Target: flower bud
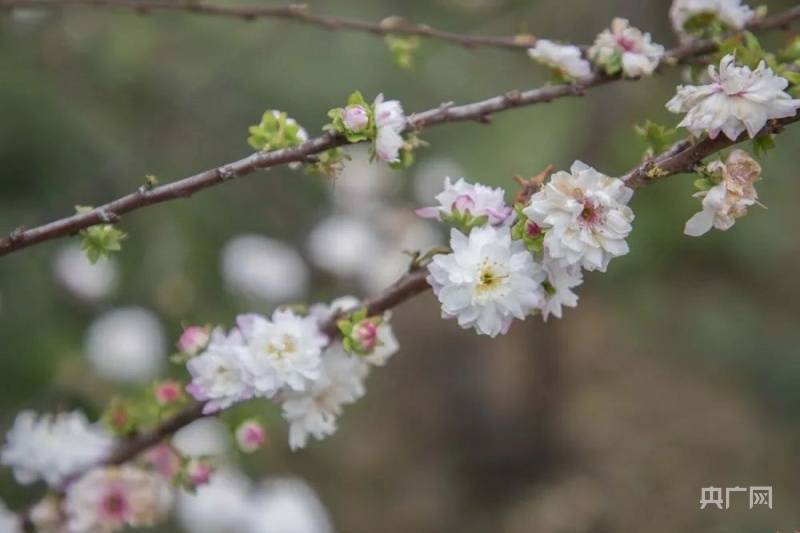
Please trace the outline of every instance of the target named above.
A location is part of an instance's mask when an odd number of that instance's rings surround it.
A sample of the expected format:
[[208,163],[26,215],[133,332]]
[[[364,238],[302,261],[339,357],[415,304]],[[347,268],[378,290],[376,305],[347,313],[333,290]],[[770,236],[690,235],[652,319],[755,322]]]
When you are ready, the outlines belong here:
[[254,452],[262,447],[266,441],[266,432],[262,425],[253,420],[249,420],[242,423],[237,429],[235,435],[238,446],[243,452],[248,453]]
[[210,482],[211,477],[215,470],[215,468],[212,464],[205,460],[199,459],[191,459],[187,465],[186,470],[187,479],[191,485],[194,488],[204,485]]
[[361,349],[364,353],[372,352],[376,346],[378,341],[378,325],[372,320],[368,319],[364,319],[354,328],[353,337],[360,345]]
[[361,132],[366,129],[369,123],[369,115],[367,109],[361,105],[350,105],[345,108],[342,117],[343,123],[347,129],[355,133]]
[[180,337],[178,343],[178,347],[180,351],[191,355],[195,355],[207,345],[210,339],[209,331],[207,327],[197,326],[195,325],[186,327]]
[[154,395],[157,403],[162,406],[170,405],[180,401],[183,397],[183,392],[181,384],[179,382],[172,380],[168,380],[160,383],[156,384],[154,391]]

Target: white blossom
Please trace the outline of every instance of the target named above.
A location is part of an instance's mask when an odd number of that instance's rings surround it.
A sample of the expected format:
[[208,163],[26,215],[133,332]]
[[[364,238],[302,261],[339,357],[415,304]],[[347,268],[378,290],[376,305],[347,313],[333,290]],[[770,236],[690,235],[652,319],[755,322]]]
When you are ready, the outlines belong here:
[[76,297],[89,301],[97,301],[109,295],[117,287],[119,279],[119,268],[115,258],[109,257],[92,264],[85,253],[76,242],[64,246],[58,251],[54,264],[55,275],[60,284]]
[[543,289],[541,284],[545,276],[540,266],[536,264],[522,242],[511,239],[510,228],[486,226],[473,228],[467,237],[454,228],[451,232],[450,245],[454,253],[435,255],[429,267],[429,275],[427,279],[442,305],[442,313],[445,318],[456,317],[460,326],[464,328],[474,328],[478,333],[493,336],[507,332],[514,318],[523,319],[534,309],[543,304]]
[[785,91],[789,81],[777,75],[762,60],[756,69],[734,65],[735,57],[729,54],[722,58],[718,73],[714,66],[709,66],[709,73],[712,83],[700,86],[686,85],[679,86],[676,95],[665,105],[672,113],[687,113],[679,125],[686,128],[694,135],[700,135],[707,131],[712,140],[721,132],[731,140],[736,140],[744,130],[752,138],[765,126],[768,120],[794,116],[800,106],[800,100],[791,98]]
[[302,480],[295,478],[284,478],[265,481],[252,495],[247,529],[236,530],[242,533],[333,533],[333,526],[325,508],[311,487]]
[[399,153],[404,143],[402,133],[406,125],[406,119],[400,102],[396,100],[385,101],[383,95],[379,94],[374,101],[375,117],[375,122],[377,129],[377,135],[375,141],[375,153],[380,160],[392,163],[399,161]]
[[110,454],[113,444],[112,438],[98,427],[89,424],[84,414],[78,411],[53,415],[40,415],[31,411],[24,411],[18,414],[12,427],[6,435],[6,443],[0,451],[0,463],[13,469],[16,482],[27,485],[41,479],[52,487],[57,487],[73,474],[92,466]]
[[528,55],[535,60],[546,65],[563,76],[569,78],[579,80],[587,78],[591,75],[591,64],[583,58],[581,51],[577,46],[559,44],[546,39],[538,39],[533,48],[528,49]]
[[257,234],[244,234],[233,238],[224,245],[221,256],[221,266],[222,274],[228,288],[233,292],[247,296],[259,298],[271,302],[284,302],[300,298],[306,293],[309,275],[308,268],[299,253],[292,247],[280,241]]
[[235,403],[253,397],[254,391],[245,381],[245,373],[243,365],[243,359],[248,350],[240,332],[235,329],[228,334],[218,328],[212,332],[211,339],[204,352],[188,360],[186,367],[193,379],[186,389],[196,400],[206,402],[203,411],[207,414],[228,408]]
[[365,391],[363,382],[368,372],[368,366],[360,358],[347,354],[338,342],[327,349],[322,358],[322,367],[319,377],[313,381],[306,391],[285,391],[283,395],[283,416],[289,423],[289,446],[294,450],[305,447],[309,436],[321,439],[334,433],[337,429],[336,420],[341,413],[343,406],[354,402],[363,396]]
[[669,14],[673,28],[678,32],[684,32],[686,23],[695,17],[702,16],[711,16],[715,17],[729,28],[739,30],[743,29],[747,23],[751,21],[755,15],[754,11],[740,0],[673,0]]
[[19,520],[16,514],[8,510],[4,503],[0,500],[0,533],[22,533],[22,528]]
[[578,296],[571,290],[582,284],[583,278],[579,265],[565,266],[559,261],[545,261],[543,264],[547,277],[544,283],[544,292],[545,298],[541,310],[543,318],[546,322],[550,314],[560,319],[562,316],[562,307],[576,307],[578,302]]
[[473,217],[487,216],[489,224],[498,225],[505,223],[512,214],[513,209],[505,203],[503,188],[493,188],[480,184],[471,184],[460,178],[453,184],[448,176],[444,182],[444,190],[435,197],[440,205],[416,210],[417,214],[424,218],[435,218],[440,219],[444,216],[452,215],[455,210],[461,213],[469,212]]
[[702,211],[696,214],[687,221],[684,233],[690,236],[699,236],[707,232],[713,227],[720,230],[726,230],[734,225],[735,219],[745,215],[749,206],[757,203],[758,196],[753,183],[760,178],[761,166],[746,153],[740,150],[733,150],[724,164],[718,160],[707,165],[707,170],[720,181],[708,190],[696,193],[695,197],[702,198]]
[[157,377],[163,367],[166,357],[166,339],[163,328],[157,316],[152,312],[143,308],[130,307],[115,309],[108,311],[93,321],[86,332],[84,344],[86,356],[94,369],[101,377],[126,382],[143,383]]
[[228,427],[215,417],[205,417],[195,421],[177,431],[172,438],[172,444],[179,453],[185,456],[221,456],[230,450],[231,445]]
[[605,271],[611,259],[628,253],[629,249],[625,240],[632,228],[633,212],[627,205],[633,193],[621,180],[605,175],[577,160],[568,172],[561,171],[554,174],[546,185],[531,197],[530,202],[523,212],[545,232],[543,244],[546,253],[551,259],[561,261],[565,265],[579,265],[584,269]]
[[237,470],[227,467],[216,471],[208,484],[198,487],[194,494],[183,492],[179,496],[176,515],[182,527],[189,533],[226,533],[247,531],[250,521],[251,504],[250,499],[251,486],[247,477]]
[[371,267],[369,263],[363,259],[365,251],[374,250],[380,246],[381,240],[375,229],[365,221],[359,218],[347,215],[333,215],[322,220],[313,228],[308,238],[308,250],[311,261],[317,266],[327,271],[342,277],[350,277],[359,275]]
[[254,314],[237,316],[237,324],[244,338],[247,348],[242,355],[242,363],[246,381],[251,385],[258,396],[271,397],[285,386],[294,391],[305,391],[309,384],[320,377],[321,369],[321,354],[328,341],[327,337],[319,330],[316,319],[312,316],[302,317],[289,310],[275,310],[270,319]]
[[658,44],[652,43],[650,34],[641,32],[638,28],[630,26],[628,20],[623,18],[614,18],[611,27],[598,35],[588,54],[594,63],[604,67],[608,70],[612,66],[618,66],[627,77],[638,77],[652,74],[658,65],[664,53],[664,47]]
[[128,526],[153,526],[163,518],[171,506],[173,497],[169,485],[159,474],[130,466],[96,468],[69,486],[65,497],[64,508],[67,518],[67,533],[105,533],[121,530]]

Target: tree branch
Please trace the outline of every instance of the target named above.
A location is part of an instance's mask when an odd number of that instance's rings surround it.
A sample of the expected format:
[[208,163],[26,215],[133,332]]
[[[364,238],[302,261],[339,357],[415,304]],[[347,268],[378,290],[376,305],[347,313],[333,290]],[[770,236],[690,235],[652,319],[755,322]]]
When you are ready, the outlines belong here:
[[382,36],[389,35],[402,35],[415,36],[443,41],[455,44],[471,49],[481,46],[494,47],[506,49],[526,49],[532,46],[536,40],[534,36],[525,34],[510,36],[473,36],[438,29],[425,25],[412,24],[399,17],[389,17],[379,22],[374,22],[314,13],[307,4],[290,4],[274,6],[224,5],[196,0],[0,0],[0,9],[46,9],[83,7],[106,8],[132,11],[144,14],[153,11],[163,11],[182,12],[239,19],[247,21],[258,19],[282,19],[319,27],[328,30],[347,30]]
[[[153,189],[144,188],[84,213],[80,213],[33,228],[18,227],[0,241],[0,256],[49,240],[75,234],[79,231],[100,223],[115,222],[124,214],[151,205],[190,196],[196,192],[260,170],[293,162],[304,162],[310,156],[334,147],[348,144],[345,139],[325,134],[292,148],[270,152],[258,152],[241,159]],[[494,113],[516,108],[550,102],[558,98],[581,96],[590,88],[625,79],[597,73],[579,83],[541,87],[522,92],[515,90],[482,101],[456,106],[450,103],[409,116],[407,130],[420,131],[430,127],[452,122],[471,121],[486,123]],[[716,50],[716,44],[710,40],[696,40],[682,45],[665,53],[669,60],[663,63],[681,63]],[[769,30],[782,28],[800,19],[800,5],[777,14],[754,22],[749,28],[756,30]],[[0,6],[16,5],[22,2],[53,4],[55,0],[0,0]],[[67,0],[68,3],[85,3],[91,5],[117,4],[119,0]],[[169,5],[182,5],[182,2],[163,2]]]

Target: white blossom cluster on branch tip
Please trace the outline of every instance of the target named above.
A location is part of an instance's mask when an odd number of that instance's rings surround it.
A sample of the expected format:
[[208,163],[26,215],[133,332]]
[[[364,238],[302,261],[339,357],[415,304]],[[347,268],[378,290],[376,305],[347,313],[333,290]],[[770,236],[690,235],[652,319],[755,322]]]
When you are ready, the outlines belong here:
[[664,47],[651,41],[651,36],[630,25],[627,19],[616,18],[611,22],[611,27],[598,35],[588,54],[593,63],[603,68],[607,74],[612,75],[622,72],[625,76],[633,78],[653,74],[664,54]]
[[794,116],[800,106],[800,99],[793,99],[785,90],[789,84],[786,79],[777,75],[762,60],[755,70],[735,64],[735,57],[729,54],[722,58],[718,71],[713,65],[709,66],[710,83],[702,86],[684,85],[678,87],[676,95],[666,104],[667,109],[674,113],[687,113],[678,126],[687,128],[694,136],[706,133],[712,138],[716,138],[720,132],[731,140],[736,140],[745,130],[752,139],[765,126],[768,120]]
[[755,17],[755,11],[739,0],[673,0],[669,14],[673,29],[680,34],[689,33],[695,33],[700,29],[708,27],[710,23],[717,22],[731,29],[740,30]]
[[320,325],[340,313],[350,311],[359,305],[355,298],[347,297],[335,301],[329,306],[321,304],[313,305],[308,315],[300,315],[291,310],[279,309],[270,317],[251,314],[237,316],[237,326],[227,333],[221,329],[214,330],[206,347],[187,361],[187,368],[193,379],[186,389],[198,400],[204,402],[204,412],[210,414],[251,398],[267,398],[279,403],[290,426],[290,443],[293,450],[305,446],[309,434],[319,439],[333,433],[343,405],[354,402],[364,394],[363,382],[371,366],[381,366],[398,350],[398,344],[391,330],[388,315],[359,319],[344,340],[353,349],[346,351],[340,341],[331,341],[320,329]]
[[[513,221],[509,215],[491,221],[482,211],[480,196],[486,196],[491,189],[481,185],[468,185],[460,179],[459,195],[453,194],[449,177],[445,182],[446,191],[436,197],[442,204],[439,209],[448,215],[446,220],[460,225],[460,229],[452,229],[450,243],[452,253],[435,255],[429,267],[428,280],[441,304],[444,318],[457,318],[459,325],[493,337],[507,332],[515,318],[521,320],[534,313],[541,313],[545,321],[551,314],[560,318],[563,306],[575,306],[578,298],[572,290],[582,283],[581,269],[605,271],[610,259],[628,253],[626,239],[631,230],[633,214],[627,204],[633,193],[621,180],[606,176],[577,161],[569,172],[558,172],[523,204],[518,204]],[[491,209],[511,215],[510,207],[493,205]],[[502,197],[502,189],[494,189],[495,193]]]
[[704,168],[709,178],[697,180],[696,184],[702,189],[694,195],[702,199],[702,210],[690,218],[686,223],[684,232],[690,236],[701,236],[713,227],[720,230],[726,230],[733,226],[736,219],[746,215],[748,207],[758,203],[758,196],[753,183],[761,178],[761,166],[745,152],[741,150],[733,150],[724,163],[720,160],[713,161]]

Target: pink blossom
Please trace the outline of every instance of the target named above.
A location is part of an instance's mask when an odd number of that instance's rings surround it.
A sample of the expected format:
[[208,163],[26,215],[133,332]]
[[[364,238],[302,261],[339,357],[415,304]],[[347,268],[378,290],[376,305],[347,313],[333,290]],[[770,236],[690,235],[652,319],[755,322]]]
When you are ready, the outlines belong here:
[[255,421],[250,420],[241,424],[237,430],[235,436],[240,449],[246,453],[251,453],[261,448],[266,441],[266,432],[262,425]]
[[355,328],[354,333],[354,337],[359,343],[364,352],[371,352],[376,347],[378,340],[378,327],[372,320],[366,319],[360,322]]
[[207,345],[210,339],[210,334],[207,327],[193,325],[185,328],[179,339],[178,344],[180,351],[191,355],[195,355]]
[[187,466],[186,472],[189,481],[193,487],[198,487],[209,483],[212,476],[215,470],[215,467],[207,461],[196,459],[192,459]]
[[353,132],[361,132],[368,126],[369,120],[369,115],[364,106],[358,105],[352,105],[345,108],[342,118],[344,124],[347,129]]
[[172,380],[168,380],[156,385],[154,393],[157,403],[162,406],[173,404],[183,398],[182,386],[179,382]]

